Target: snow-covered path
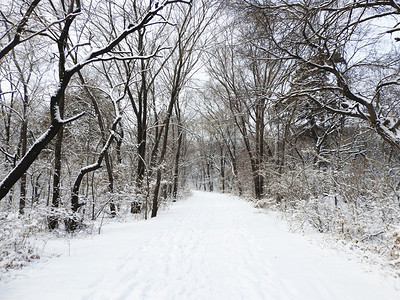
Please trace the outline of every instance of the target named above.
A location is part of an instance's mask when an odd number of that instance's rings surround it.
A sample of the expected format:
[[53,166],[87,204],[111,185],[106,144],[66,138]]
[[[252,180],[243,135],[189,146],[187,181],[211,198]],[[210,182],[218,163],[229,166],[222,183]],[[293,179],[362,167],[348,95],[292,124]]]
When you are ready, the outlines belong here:
[[366,273],[359,264],[349,261],[334,251],[310,243],[301,235],[288,232],[284,222],[269,214],[258,213],[249,203],[231,196],[199,192],[195,192],[188,200],[176,203],[167,211],[161,213],[159,217],[151,220],[129,224],[116,224],[105,226],[102,234],[91,239],[81,240],[77,239],[71,240],[70,250],[56,258],[34,264],[23,271],[24,276],[0,282],[0,299],[41,299],[167,299],[297,299],[353,299],[400,299],[400,292],[394,285],[393,281],[386,281],[380,274]]

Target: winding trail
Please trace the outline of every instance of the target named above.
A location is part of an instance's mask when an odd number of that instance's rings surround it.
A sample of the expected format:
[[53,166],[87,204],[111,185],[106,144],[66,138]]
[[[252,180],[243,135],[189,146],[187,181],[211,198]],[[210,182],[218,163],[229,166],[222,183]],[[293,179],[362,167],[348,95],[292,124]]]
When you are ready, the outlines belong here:
[[112,224],[105,227],[102,234],[89,239],[72,239],[66,252],[57,257],[37,263],[23,270],[22,276],[0,283],[0,299],[83,299],[156,299],[219,299],[294,299],[342,299],[377,299],[400,299],[400,292],[391,281],[378,274],[367,273],[360,264],[348,260],[336,252],[311,243],[301,235],[288,232],[285,223],[271,214],[260,213],[243,200],[227,195],[196,192],[189,199],[176,203],[155,219],[127,224]]

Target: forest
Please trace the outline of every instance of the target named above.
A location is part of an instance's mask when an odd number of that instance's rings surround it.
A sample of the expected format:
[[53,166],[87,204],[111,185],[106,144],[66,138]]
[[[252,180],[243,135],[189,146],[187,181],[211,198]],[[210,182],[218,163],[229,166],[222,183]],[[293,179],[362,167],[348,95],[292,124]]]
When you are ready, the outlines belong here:
[[259,208],[282,211],[296,228],[310,227],[382,258],[396,270],[400,265],[400,6],[395,0],[108,0],[2,0],[0,11],[0,270],[17,268],[38,257],[33,240],[47,234],[58,236],[93,230],[95,223],[155,218],[161,209],[185,197],[192,189],[240,195]]

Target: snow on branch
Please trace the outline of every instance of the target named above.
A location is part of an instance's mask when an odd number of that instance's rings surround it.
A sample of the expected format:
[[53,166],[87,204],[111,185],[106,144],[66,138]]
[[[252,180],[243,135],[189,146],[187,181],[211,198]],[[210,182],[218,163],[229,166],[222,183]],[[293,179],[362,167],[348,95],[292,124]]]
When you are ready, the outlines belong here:
[[[314,89],[313,89],[309,91],[308,90],[304,90],[299,92],[294,92],[284,98],[302,97],[306,97],[319,107],[325,109],[330,112],[333,113],[349,116],[362,119],[367,121],[369,120],[369,116],[360,111],[358,104],[350,108],[345,109],[341,109],[335,108],[327,104],[322,102],[312,95],[312,92],[316,90]],[[355,110],[353,109],[357,109],[357,113],[353,111]]]
[[0,147],[0,152],[4,154],[7,157],[12,160],[15,160],[16,158],[16,154],[12,154],[8,152],[2,147]]
[[86,113],[84,112],[82,112],[72,117],[65,120],[61,118],[60,112],[58,104],[56,104],[54,109],[55,113],[54,117],[55,121],[62,125],[67,124],[76,120],[81,117]]
[[[36,159],[40,153],[56,135],[65,123],[71,122],[80,117],[82,113],[64,121],[61,117],[58,105],[64,95],[66,90],[73,75],[78,72],[86,65],[92,62],[97,61],[113,59],[119,59],[115,56],[109,59],[103,57],[103,55],[110,54],[115,47],[129,35],[142,29],[156,17],[161,10],[169,4],[178,3],[182,3],[191,4],[191,1],[177,0],[168,0],[170,1],[157,2],[153,9],[149,10],[137,24],[131,24],[112,41],[102,48],[91,52],[81,61],[76,64],[71,68],[65,70],[61,76],[61,79],[55,92],[50,99],[50,105],[51,125],[41,137],[37,139],[25,155],[0,183],[0,200],[3,199],[14,185],[22,176]],[[20,41],[20,36],[28,20],[34,9],[41,0],[34,0],[31,4],[28,10],[24,16],[17,29],[17,33],[12,43],[8,45],[0,51],[0,59],[13,49]],[[76,8],[73,13],[68,15],[61,35],[58,41],[65,41],[68,37],[70,26],[81,10],[81,5],[80,1],[76,1]],[[129,57],[125,59],[146,59],[146,57]],[[153,58],[154,54],[148,57]]]
[[85,60],[80,63],[78,63],[82,66],[95,62],[101,62],[113,60],[119,61],[136,60],[145,60],[150,59],[156,57],[158,57],[158,52],[165,49],[169,49],[167,48],[161,48],[159,47],[155,52],[149,55],[143,56],[120,56],[114,55],[106,57],[99,57],[88,60],[85,61]]
[[33,33],[27,37],[23,39],[20,40],[20,44],[21,43],[25,42],[37,36],[42,34],[55,25],[62,23],[69,19],[74,18],[82,13],[80,12],[74,12],[76,13],[71,13],[65,16],[66,17],[58,20],[53,21],[42,29],[38,31]]
[[[146,57],[136,57],[120,58],[116,57],[100,58],[105,54],[112,52],[112,49],[116,46],[129,35],[134,32],[136,32],[146,27],[155,16],[158,16],[158,13],[169,4],[176,3],[186,3],[190,5],[191,1],[175,0],[173,1],[165,1],[161,4],[156,4],[154,9],[148,11],[146,15],[136,24],[131,24],[120,33],[117,37],[104,47],[91,52],[80,62],[71,68],[69,71],[74,73],[79,70],[85,65],[92,62],[97,61],[102,61],[114,59],[124,60],[133,59],[146,59]],[[154,56],[154,54],[147,57],[150,58]]]
[[20,38],[21,38],[21,34],[23,31],[31,15],[41,0],[34,0],[30,5],[22,18],[16,27],[16,33],[14,37],[0,52],[0,60],[16,46],[22,42]]

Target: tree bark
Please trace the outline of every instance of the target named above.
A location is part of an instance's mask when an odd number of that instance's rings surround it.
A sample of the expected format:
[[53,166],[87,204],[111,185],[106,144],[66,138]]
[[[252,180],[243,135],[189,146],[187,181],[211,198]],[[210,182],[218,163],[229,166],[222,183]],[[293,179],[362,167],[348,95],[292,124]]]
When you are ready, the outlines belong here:
[[225,193],[225,159],[222,145],[219,144],[220,152],[220,171],[221,179],[222,193]]
[[[60,204],[60,191],[61,179],[62,157],[62,151],[63,131],[63,127],[61,126],[57,134],[56,138],[54,154],[54,164],[53,183],[53,187],[51,207],[54,208],[58,208]],[[55,216],[50,216],[48,220],[48,225],[51,230],[58,228],[58,218]],[[61,117],[63,114],[63,109],[64,108],[60,109]],[[63,108],[63,100],[61,100],[62,106]]]
[[[20,145],[20,155],[23,156],[26,154],[27,148],[27,122],[28,124],[27,117],[27,95],[26,93],[25,98],[24,105],[23,120],[21,128]],[[24,214],[24,209],[26,205],[26,197],[27,191],[26,193],[27,180],[26,171],[22,176],[20,182],[20,191],[19,212],[20,214]],[[24,92],[26,92],[27,94],[26,86],[24,86]]]
[[181,114],[179,105],[179,101],[176,102],[175,110],[177,118],[177,132],[178,136],[177,141],[177,146],[174,165],[173,186],[173,201],[176,201],[178,192],[179,176],[179,163],[183,138],[183,134],[181,118]]

